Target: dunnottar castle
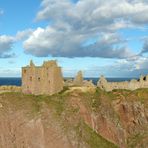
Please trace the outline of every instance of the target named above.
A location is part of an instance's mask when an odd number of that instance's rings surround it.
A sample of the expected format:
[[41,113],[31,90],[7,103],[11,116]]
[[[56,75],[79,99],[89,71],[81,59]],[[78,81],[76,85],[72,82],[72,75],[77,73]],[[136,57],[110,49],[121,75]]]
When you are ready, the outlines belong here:
[[134,79],[130,81],[116,82],[108,82],[106,78],[103,76],[101,76],[97,83],[97,85],[94,85],[90,79],[90,81],[86,80],[83,79],[83,75],[82,70],[78,72],[74,79],[70,79],[64,80],[62,73],[61,67],[58,66],[56,61],[52,60],[53,61],[45,61],[41,66],[37,66],[32,62],[34,61],[30,61],[30,64],[24,67],[22,67],[22,85],[21,87],[13,86],[0,86],[0,91],[21,91],[26,94],[43,95],[41,94],[50,95],[57,93],[58,93],[63,90],[63,87],[66,86],[74,88],[94,88],[98,87],[103,90],[106,91],[111,91],[117,89],[122,89],[133,90],[141,88],[148,88],[148,75],[144,76],[140,76],[139,80]]
[[22,67],[22,86],[21,88],[23,93],[28,94],[40,95],[41,94],[51,95],[59,92],[62,91],[64,86],[83,87],[98,87],[103,90],[107,91],[111,91],[115,89],[123,89],[134,90],[140,88],[148,88],[148,75],[146,76],[141,76],[139,80],[135,80],[120,82],[108,82],[106,78],[103,76],[102,75],[98,81],[97,86],[96,86],[91,82],[93,81],[88,81],[83,79],[83,75],[81,71],[79,71],[74,79],[69,79],[65,81],[64,80],[62,74],[61,67],[58,66],[56,62],[56,61],[51,60],[53,61],[48,61],[44,62],[42,66],[34,66],[36,65],[32,62],[34,61],[30,61],[30,65],[26,66],[27,67]]
[[22,68],[22,92],[28,94],[33,94],[37,95],[42,94],[47,94],[45,95],[51,94],[49,95],[60,92],[63,88],[64,82],[63,84],[63,79],[61,71],[61,68],[57,66],[57,65],[56,61],[50,61],[44,62],[42,66],[35,66],[33,62],[34,61],[30,61],[30,65],[27,66]]

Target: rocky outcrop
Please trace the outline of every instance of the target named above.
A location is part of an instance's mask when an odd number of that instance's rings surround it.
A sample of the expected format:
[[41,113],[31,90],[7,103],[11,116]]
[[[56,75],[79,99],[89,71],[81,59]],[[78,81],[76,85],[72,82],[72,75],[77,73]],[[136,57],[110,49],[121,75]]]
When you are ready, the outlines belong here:
[[[83,94],[78,96],[74,93],[71,100],[74,106],[78,106],[80,110],[80,114],[88,125],[93,128],[96,132],[108,140],[114,143],[120,147],[120,148],[133,147],[140,148],[142,147],[146,148],[148,143],[147,144],[148,136],[147,132],[148,130],[147,126],[148,122],[148,112],[147,107],[143,104],[142,104],[140,100],[137,100],[138,96],[134,95],[126,99],[125,96],[128,97],[128,92],[124,91],[127,93],[126,95],[119,91],[118,93],[118,91],[114,93],[116,94],[110,93],[109,95],[104,92],[99,93],[95,94],[94,93],[90,94],[89,98],[91,98],[92,98],[92,104],[89,109],[86,105],[85,106],[82,100],[86,99],[86,101],[88,101],[88,97],[84,98]],[[80,97],[80,96],[84,99],[75,99]],[[147,104],[148,100],[144,103]]]
[[76,142],[78,141],[73,140],[74,144],[71,143],[72,139],[71,141],[67,135],[66,135],[64,130],[60,122],[60,119],[56,118],[54,114],[52,109],[49,109],[47,105],[43,103],[41,108],[40,109],[42,110],[39,110],[37,102],[35,100],[23,95],[24,94],[12,94],[8,93],[10,94],[1,94],[0,97],[0,129],[1,129],[0,134],[0,148],[54,148],[75,148],[77,143]]
[[[77,88],[83,88],[81,89],[75,89],[71,90],[71,88],[59,94],[56,94],[52,96],[41,96],[25,95],[21,93],[6,93],[0,94],[0,146],[2,148],[12,148],[16,147],[33,148],[72,148],[83,147],[81,148],[103,147],[107,148],[112,147],[128,148],[132,147],[137,148],[147,148],[148,134],[147,135],[148,127],[148,102],[147,98],[148,94],[148,89],[143,89],[134,91],[120,90],[109,92],[102,91],[101,89],[95,88],[91,91],[82,87],[74,87]],[[84,129],[85,124],[91,128],[94,132],[89,132]],[[99,139],[98,142],[95,138],[101,137],[103,141]],[[103,146],[104,142],[106,146]]]
[[[48,112],[48,116],[44,115],[44,119],[40,117],[32,119],[29,120],[26,115],[22,112],[17,111],[13,112],[10,110],[2,114],[1,108],[0,110],[0,114],[1,112],[0,119],[1,117],[0,124],[1,131],[0,136],[0,147],[3,148],[12,148],[16,147],[21,148],[52,148],[54,147],[59,148],[63,147],[64,148],[69,148],[72,146],[71,145],[68,141],[67,137],[64,135],[56,122],[54,122],[52,118]],[[51,118],[52,122],[48,122]]]

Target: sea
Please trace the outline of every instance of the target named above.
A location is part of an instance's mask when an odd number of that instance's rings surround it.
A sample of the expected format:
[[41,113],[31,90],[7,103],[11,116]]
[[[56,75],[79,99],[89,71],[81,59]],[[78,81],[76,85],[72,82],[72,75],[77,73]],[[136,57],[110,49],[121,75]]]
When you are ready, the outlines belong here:
[[[21,86],[21,78],[19,77],[20,78],[8,77],[0,77],[0,86],[3,85],[12,85]],[[134,78],[105,78],[110,82],[116,82],[129,81]],[[97,82],[99,78],[83,78],[86,80],[93,80],[91,81],[95,84],[97,84]],[[64,78],[67,79],[69,78]],[[135,77],[134,79],[136,79]]]

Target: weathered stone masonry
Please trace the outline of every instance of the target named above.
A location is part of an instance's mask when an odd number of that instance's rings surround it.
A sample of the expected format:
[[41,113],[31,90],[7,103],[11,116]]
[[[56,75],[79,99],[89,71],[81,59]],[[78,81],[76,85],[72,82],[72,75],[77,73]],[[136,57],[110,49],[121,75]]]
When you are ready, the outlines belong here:
[[31,61],[30,60],[30,65],[22,68],[22,92],[28,94],[34,94],[36,95],[45,94],[49,95],[60,92],[63,88],[63,79],[61,71],[61,68],[57,66],[57,65],[56,61],[50,61],[44,62],[42,66],[35,66],[33,62]]
[[148,88],[148,75],[146,76],[141,76],[139,80],[136,80],[134,79],[130,81],[118,82],[108,82],[104,76],[101,76],[97,84],[98,87],[106,91],[111,91],[115,89],[122,89],[133,90],[141,88]]

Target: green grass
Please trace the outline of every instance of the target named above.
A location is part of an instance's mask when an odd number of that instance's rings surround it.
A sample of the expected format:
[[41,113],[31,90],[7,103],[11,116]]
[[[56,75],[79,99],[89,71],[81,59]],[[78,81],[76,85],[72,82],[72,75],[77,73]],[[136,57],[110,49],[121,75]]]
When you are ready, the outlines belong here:
[[136,97],[137,95],[138,101],[139,101],[143,104],[148,105],[148,89],[144,88],[146,89],[138,89],[135,91]]
[[39,114],[40,112],[40,104],[36,101],[36,97],[32,95],[25,95],[19,92],[9,92],[1,94],[2,98],[3,98],[2,101],[2,102],[6,104],[10,109],[18,111],[20,110],[26,113],[29,117],[33,118]]
[[89,110],[91,110],[95,112],[97,112],[99,107],[101,104],[101,97],[100,97],[102,93],[103,92],[99,89],[95,89],[97,90],[93,93],[87,92],[79,92],[79,96],[81,97],[81,100]]
[[[105,139],[101,136],[95,132],[88,126],[84,123],[82,119],[78,119],[81,117],[76,118],[81,121],[77,123],[77,121],[76,120],[76,124],[74,120],[71,124],[71,121],[72,119],[69,118],[75,118],[78,114],[79,109],[77,108],[73,108],[67,104],[68,99],[68,95],[66,95],[62,93],[58,94],[60,95],[53,95],[52,97],[48,98],[45,99],[46,103],[48,104],[50,108],[54,108],[56,112],[56,116],[57,114],[63,125],[65,133],[66,132],[70,132],[67,130],[71,130],[75,129],[77,134],[76,134],[78,139],[81,140],[82,140],[87,143],[87,145],[91,148],[116,148],[117,146],[110,142]],[[65,121],[60,117],[63,111],[67,119],[71,119],[69,121]],[[91,98],[91,99],[93,98],[97,100],[98,98],[98,94],[101,92],[96,91],[96,92]],[[98,103],[99,106],[100,104],[100,102],[96,102]],[[87,96],[88,98],[88,93]]]
[[[39,115],[41,115],[41,109],[43,109],[44,105],[42,104],[45,104],[52,112],[55,118],[55,120],[60,121],[60,122],[63,126],[65,131],[68,132],[72,129],[75,130],[77,137],[79,140],[84,142],[91,148],[111,148],[118,147],[105,139],[101,136],[95,132],[87,125],[82,121],[80,120],[79,109],[80,108],[73,108],[69,103],[70,96],[71,98],[73,94],[68,93],[64,93],[68,90],[68,87],[65,87],[64,90],[57,94],[50,96],[41,95],[37,96],[31,95],[25,95],[21,93],[13,92],[6,93],[0,94],[2,103],[7,104],[9,105],[5,107],[11,107],[16,110],[21,111],[23,110],[27,115],[29,118],[33,118]],[[128,101],[139,101],[145,105],[148,105],[148,89],[139,89],[134,91],[124,90],[115,90],[111,92],[106,92],[102,90],[98,88],[97,87],[96,92],[92,93],[88,92],[73,92],[77,95],[72,97],[76,97],[78,96],[81,102],[87,108],[89,112],[94,112],[99,113],[102,109],[99,107],[108,108],[106,113],[108,116],[108,118],[113,120],[115,124],[119,122],[120,125],[119,117],[111,105],[112,101],[116,100],[117,99],[125,99]],[[139,134],[138,134],[129,138],[128,142],[128,146],[132,148],[133,147],[134,148],[135,147],[137,143],[141,141],[145,135]]]
[[128,148],[134,148],[138,146],[136,145],[139,145],[142,140],[148,136],[148,133],[144,132],[146,133],[139,133],[135,135],[134,135],[131,137],[129,137],[127,142]]
[[87,125],[84,123],[83,124],[83,132],[84,132],[82,136],[82,139],[88,144],[90,148],[116,148],[118,147],[114,144],[108,141],[94,131]]
[[6,102],[5,101],[11,105],[13,109],[18,110],[23,110],[28,111],[28,113],[35,115],[39,113],[42,107],[43,102],[44,103],[50,108],[54,110],[55,110],[55,114],[60,115],[65,110],[66,106],[65,106],[66,104],[67,94],[64,93],[65,91],[62,93],[62,92],[51,96],[41,95],[36,96],[34,95],[26,95],[21,93],[11,92],[0,94],[5,99],[2,101]]
[[65,109],[65,104],[66,106],[65,101],[65,97],[61,95],[57,96],[53,96],[53,98],[47,99],[45,101],[48,105],[49,107],[55,110],[56,115],[60,116]]
[[69,90],[69,87],[68,86],[64,86],[62,91],[58,93],[61,94],[62,94],[68,90]]

